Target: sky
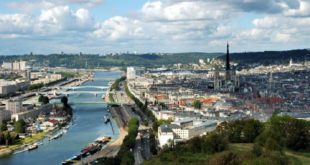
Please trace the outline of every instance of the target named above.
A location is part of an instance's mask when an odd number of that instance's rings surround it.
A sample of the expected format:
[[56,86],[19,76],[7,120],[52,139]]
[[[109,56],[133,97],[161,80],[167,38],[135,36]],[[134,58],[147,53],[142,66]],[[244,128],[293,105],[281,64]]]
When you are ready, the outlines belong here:
[[224,52],[228,41],[232,52],[242,52],[272,50],[283,50],[309,48],[310,34],[310,0],[0,0],[0,55],[26,54],[31,52],[35,54],[66,53],[80,53],[78,52],[97,54],[129,52],[143,53],[154,52],[168,53],[175,52]]

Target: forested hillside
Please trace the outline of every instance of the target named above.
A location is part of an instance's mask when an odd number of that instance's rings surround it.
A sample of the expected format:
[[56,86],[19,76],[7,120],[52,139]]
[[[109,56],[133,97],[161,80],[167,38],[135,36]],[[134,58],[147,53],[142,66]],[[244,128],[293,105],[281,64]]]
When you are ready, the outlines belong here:
[[51,66],[49,67],[62,66],[72,68],[83,68],[87,67],[88,68],[107,67],[118,66],[122,67],[129,66],[157,66],[168,65],[177,63],[181,63],[185,64],[190,63],[198,63],[199,58],[200,59],[215,58],[222,55],[224,55],[220,53],[178,53],[174,54],[167,54],[163,55],[151,54],[143,54],[139,55],[129,54],[100,56],[98,55],[65,55],[67,54],[62,55],[58,54],[44,55],[28,55],[16,56],[18,55],[12,56],[0,56],[0,61],[12,61],[21,59],[24,60],[34,60],[36,64],[43,66]]
[[[235,53],[231,54],[231,60],[242,64],[247,64],[260,63],[265,65],[276,64],[287,64],[291,58],[294,62],[302,62],[306,60],[310,60],[310,50],[306,49],[302,49],[300,50],[278,51],[271,51],[257,52],[253,52]],[[220,59],[225,59],[225,56],[221,56]]]
[[[191,63],[198,63],[199,59],[216,58],[225,60],[225,53],[202,53],[195,52],[191,53],[181,53],[165,54],[161,55],[157,54],[141,54],[137,55],[133,54],[109,55],[105,56],[93,55],[54,54],[46,55],[22,55],[4,56],[0,56],[0,61],[12,61],[21,59],[22,60],[33,60],[37,64],[41,66],[48,66],[52,67],[61,66],[71,68],[98,68],[118,66],[118,67],[135,66],[142,66],[155,67],[165,65],[172,65],[178,63],[186,64]],[[301,62],[305,60],[310,60],[310,51],[307,49],[303,49],[301,50],[279,51],[249,52],[239,53],[231,53],[231,60],[242,64],[243,65],[258,63],[267,65],[274,64],[287,64],[291,58],[295,61]]]

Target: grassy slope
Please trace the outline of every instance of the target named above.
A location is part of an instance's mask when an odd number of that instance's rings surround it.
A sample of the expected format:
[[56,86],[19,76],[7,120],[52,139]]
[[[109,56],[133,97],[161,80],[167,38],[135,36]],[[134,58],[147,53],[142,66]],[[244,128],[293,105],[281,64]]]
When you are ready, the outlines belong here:
[[[155,165],[153,164],[160,165],[196,165],[207,164],[208,161],[214,157],[216,157],[224,153],[218,153],[213,155],[203,154],[204,153],[198,154],[189,154],[187,153],[176,155],[173,153],[169,152],[167,153],[162,154],[159,156],[155,157],[152,159],[144,162],[143,165]],[[231,144],[229,150],[235,153],[240,157],[244,158],[243,164],[247,165],[248,164],[259,164],[260,160],[254,157],[251,152],[253,144],[249,143],[251,144]],[[292,165],[310,165],[310,153],[302,153],[298,152],[286,151],[286,153],[288,156]]]
[[13,145],[10,145],[8,148],[12,150],[16,150],[17,149],[23,145],[33,143],[43,138],[45,138],[43,137],[47,134],[45,132],[41,132],[39,133],[38,133],[34,135],[31,137],[27,137],[24,139],[22,139],[17,143]]

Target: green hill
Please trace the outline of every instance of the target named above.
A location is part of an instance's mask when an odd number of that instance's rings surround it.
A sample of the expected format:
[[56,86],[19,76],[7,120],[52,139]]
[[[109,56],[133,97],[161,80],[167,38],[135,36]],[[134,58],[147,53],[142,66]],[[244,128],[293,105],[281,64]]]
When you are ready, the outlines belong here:
[[223,54],[219,53],[176,53],[174,54],[166,54],[162,55],[156,54],[142,54],[138,55],[132,54],[110,55],[105,56],[93,55],[71,55],[73,54],[68,55],[64,54],[64,55],[57,54],[45,55],[22,55],[20,56],[16,55],[12,56],[0,56],[0,61],[5,61],[5,62],[9,61],[22,60],[34,60],[36,64],[43,66],[47,66],[54,67],[61,66],[71,68],[85,68],[87,65],[87,68],[108,67],[112,67],[119,66],[117,67],[136,66],[145,66],[152,67],[166,65],[170,65],[178,63],[188,64],[189,63],[198,63],[198,60],[201,59],[214,58]]
[[149,160],[144,162],[143,165],[206,165],[241,165],[239,164],[249,165],[310,165],[310,122],[296,119],[286,116],[273,116],[266,124],[255,120],[243,120],[226,123],[225,122],[218,126],[216,130],[204,136],[194,138],[182,144],[169,144],[156,156]]

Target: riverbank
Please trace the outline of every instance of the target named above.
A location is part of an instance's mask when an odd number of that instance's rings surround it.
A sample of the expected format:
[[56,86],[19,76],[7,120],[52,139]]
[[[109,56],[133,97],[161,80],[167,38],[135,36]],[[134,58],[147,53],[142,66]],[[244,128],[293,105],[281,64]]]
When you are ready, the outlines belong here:
[[0,158],[2,157],[9,156],[9,155],[26,151],[28,146],[32,144],[36,143],[46,138],[58,133],[60,131],[61,131],[71,123],[72,119],[69,119],[66,124],[60,127],[47,132],[43,132],[43,131],[24,138],[19,139],[15,144],[7,146],[0,146]]
[[118,138],[105,146],[102,150],[98,152],[93,155],[89,156],[88,157],[83,159],[83,160],[76,163],[75,164],[77,165],[88,164],[98,159],[98,158],[107,157],[115,157],[119,151],[124,139],[128,133],[126,129],[122,127],[120,127],[119,130],[119,134]]
[[[124,119],[124,116],[121,111],[122,111],[119,106],[117,109],[116,107],[109,107],[109,110],[113,119],[114,119],[119,128],[119,134],[118,138],[113,141],[105,146],[102,150],[96,153],[95,154],[83,159],[83,160],[76,163],[78,165],[91,163],[99,158],[106,157],[115,157],[118,153],[123,143],[123,141],[127,135],[128,134],[127,127],[127,123],[124,122],[128,120],[129,119]],[[109,95],[107,95],[104,100],[108,104],[113,102],[114,104],[114,98],[109,97]],[[110,92],[112,86],[111,84],[107,90],[108,91]]]
[[[72,119],[68,119],[67,123],[62,127],[59,128],[55,130],[52,130],[48,132],[41,132],[31,135],[31,136],[20,139],[15,144],[7,146],[0,146],[0,158],[6,156],[8,156],[17,152],[26,150],[28,146],[41,140],[42,140],[48,136],[46,135],[54,134],[54,133],[59,131],[60,130],[64,127],[70,124],[71,120]],[[74,81],[64,85],[64,86],[69,87],[78,86],[86,82],[91,80],[93,78],[93,74],[85,76],[78,77],[81,81]],[[32,99],[31,97],[27,99],[29,100]],[[36,104],[38,101],[39,100],[35,100]]]
[[[91,93],[99,90],[96,88],[87,88],[90,86],[107,86],[111,80],[119,78],[122,74],[113,72],[96,72],[94,75],[93,80],[86,82],[80,86],[88,86],[80,90],[82,91],[90,91],[90,93],[74,94],[68,96],[69,102],[72,106],[73,110],[74,122],[65,135],[56,140],[49,141],[47,138],[42,141],[44,145],[40,145],[38,149],[30,151],[23,152],[9,156],[0,159],[0,164],[12,165],[29,164],[43,164],[50,165],[59,164],[72,157],[87,146],[94,142],[94,140],[103,137],[110,137],[112,138],[110,142],[102,147],[103,149],[109,146],[117,146],[122,142],[125,135],[119,128],[114,120],[111,118],[112,123],[104,124],[106,115],[111,116],[108,111],[105,103],[102,98]],[[117,150],[105,150],[111,154],[116,152]],[[113,129],[110,128],[112,124]],[[53,102],[58,102],[59,100],[55,101]],[[107,89],[105,88],[103,92]]]
[[45,137],[47,133],[43,132],[42,132],[35,134],[30,137],[27,137],[23,139],[20,139],[16,144],[8,146],[2,146],[0,150],[0,158],[6,156],[8,156],[12,154],[17,151],[25,149],[27,146],[28,145],[39,141]]

